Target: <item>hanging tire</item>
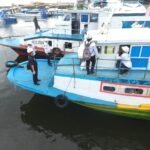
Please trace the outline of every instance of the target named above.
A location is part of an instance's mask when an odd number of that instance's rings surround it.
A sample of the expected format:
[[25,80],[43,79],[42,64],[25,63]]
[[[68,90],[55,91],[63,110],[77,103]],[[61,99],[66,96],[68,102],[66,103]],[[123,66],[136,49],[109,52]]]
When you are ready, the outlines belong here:
[[69,103],[68,98],[64,95],[63,94],[56,96],[56,97],[54,102],[57,107],[62,108],[63,108],[67,107]]
[[7,61],[5,64],[5,66],[9,68],[17,66],[19,64],[15,61]]

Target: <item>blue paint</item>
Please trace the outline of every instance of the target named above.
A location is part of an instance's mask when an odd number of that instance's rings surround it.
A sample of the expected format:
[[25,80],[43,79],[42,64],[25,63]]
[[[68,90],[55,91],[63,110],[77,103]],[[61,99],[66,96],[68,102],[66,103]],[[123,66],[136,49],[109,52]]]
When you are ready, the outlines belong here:
[[131,50],[130,56],[133,57],[139,57],[140,56],[140,52],[141,46],[133,46]]
[[0,44],[11,46],[17,47],[20,46],[20,42],[19,38],[14,38],[10,39],[0,39]]
[[132,62],[132,66],[135,68],[146,68],[148,63],[148,58],[139,58],[141,59],[137,58],[131,58]]
[[81,16],[81,22],[88,22],[88,15],[86,14],[82,15]]
[[[132,25],[136,22],[134,21],[122,21],[122,28],[132,28]],[[141,25],[143,27],[150,27],[150,21],[146,20],[148,21],[135,21],[139,24],[137,25]]]
[[141,57],[150,57],[150,46],[143,46],[142,50]]
[[24,38],[24,41],[27,41],[32,39],[45,38],[53,39],[66,40],[81,41],[83,40],[83,38],[81,34],[72,34],[74,35],[66,34],[55,34],[55,31],[49,31],[51,32],[48,31],[46,32],[38,32],[38,33],[27,36]]
[[[102,99],[100,100],[98,99],[80,95],[61,90],[58,89],[53,87],[54,81],[55,69],[55,65],[53,64],[57,63],[59,65],[63,65],[61,64],[65,62],[72,63],[67,61],[67,57],[68,58],[72,56],[75,57],[77,53],[72,53],[74,54],[69,54],[67,55],[58,62],[59,61],[52,61],[50,62],[54,65],[50,66],[49,66],[46,59],[37,59],[39,71],[39,79],[41,79],[40,86],[37,86],[33,84],[31,71],[27,70],[26,67],[27,61],[19,64],[25,67],[23,68],[15,67],[10,69],[7,76],[10,81],[16,85],[20,87],[36,93],[49,96],[56,97],[57,95],[64,94],[71,100],[69,101],[80,102],[85,102],[85,103],[101,105],[117,107],[115,102],[109,102]],[[72,69],[73,71],[72,66],[68,66],[68,67],[61,69],[64,71],[60,73],[62,74],[57,73],[60,71],[56,72],[56,76],[73,77],[82,79],[86,80],[86,79],[94,81],[103,81],[117,83],[133,84],[146,85],[150,85],[150,73],[149,71],[146,80],[144,81],[142,77],[141,81],[138,76],[140,74],[144,72],[142,71],[132,70],[127,76],[123,77],[114,77],[111,75],[117,73],[117,70],[101,70],[97,72],[97,75],[86,75],[85,71],[80,70],[80,66],[76,66],[76,69],[78,69],[78,73],[74,75]],[[62,66],[58,66],[57,68],[59,71],[59,67],[61,67]],[[80,62],[76,61],[77,65]],[[136,80],[135,78],[136,75]]]

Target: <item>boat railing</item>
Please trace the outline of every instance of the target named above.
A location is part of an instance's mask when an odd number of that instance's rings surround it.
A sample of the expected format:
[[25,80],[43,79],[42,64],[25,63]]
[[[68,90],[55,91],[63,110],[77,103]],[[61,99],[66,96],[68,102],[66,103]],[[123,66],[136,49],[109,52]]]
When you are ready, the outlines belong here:
[[62,34],[67,35],[71,35],[74,34],[72,35],[76,34],[80,34],[80,29],[72,29],[58,28],[48,28],[49,33],[51,34],[55,34],[62,35]]
[[[117,61],[116,59],[103,59],[101,58],[96,60],[95,69],[95,74],[94,72],[93,76],[105,76],[105,75],[109,77],[110,76],[109,74],[110,72],[108,71],[112,71],[112,74],[114,75],[110,75],[116,78],[124,77],[123,75],[119,74],[119,70],[124,69],[126,68],[121,67],[121,62],[118,68],[115,66]],[[78,74],[80,73],[81,74],[85,73],[86,75],[86,62],[83,60],[76,57],[70,58],[65,57],[64,63],[62,60],[61,63],[56,63],[54,68],[55,70],[54,72],[56,73],[56,69],[59,67],[72,67],[72,72],[74,77]],[[133,71],[130,73],[130,79],[131,79],[135,80],[135,76],[136,76],[138,80],[143,80],[143,81],[148,79],[148,75],[150,71],[148,64],[147,65],[147,67],[143,68],[133,68],[129,69],[129,72]],[[113,66],[105,66],[99,65],[98,61],[109,61],[115,65]],[[53,59],[61,59],[57,57],[56,57]],[[83,67],[82,64],[82,63],[84,63]],[[149,61],[148,63],[150,63],[150,59]],[[138,71],[138,75],[136,74]],[[133,75],[131,75],[132,74],[133,72]]]

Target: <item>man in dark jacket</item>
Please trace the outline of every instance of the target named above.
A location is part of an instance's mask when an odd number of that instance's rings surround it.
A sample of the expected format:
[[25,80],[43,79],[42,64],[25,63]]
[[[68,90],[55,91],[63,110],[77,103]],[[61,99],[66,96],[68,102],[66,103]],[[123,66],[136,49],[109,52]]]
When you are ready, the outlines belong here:
[[34,52],[33,47],[32,49],[30,45],[29,44],[27,49],[28,55],[28,62],[33,75],[33,83],[36,85],[41,85],[37,82],[41,81],[38,79],[38,65],[36,60],[34,56]]

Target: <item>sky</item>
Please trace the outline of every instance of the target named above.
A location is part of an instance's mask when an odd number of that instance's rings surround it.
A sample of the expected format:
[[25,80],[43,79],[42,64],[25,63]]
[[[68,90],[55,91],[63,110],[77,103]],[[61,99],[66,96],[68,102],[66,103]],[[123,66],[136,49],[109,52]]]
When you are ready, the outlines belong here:
[[76,0],[0,0],[0,6],[10,6],[14,3],[15,4],[30,4],[32,2],[46,2],[49,3],[47,2],[52,3],[55,2],[53,3],[60,2],[76,2]]

